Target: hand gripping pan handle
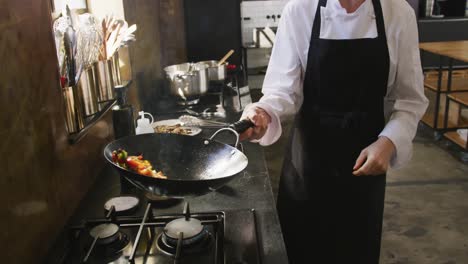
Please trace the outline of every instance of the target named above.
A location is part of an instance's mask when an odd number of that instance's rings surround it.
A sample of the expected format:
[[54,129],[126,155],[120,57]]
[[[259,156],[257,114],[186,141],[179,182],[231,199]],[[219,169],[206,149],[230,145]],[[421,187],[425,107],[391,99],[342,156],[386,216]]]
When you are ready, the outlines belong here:
[[209,142],[213,140],[219,133],[226,131],[230,132],[234,134],[235,134],[236,138],[235,148],[237,148],[239,143],[239,134],[244,132],[248,129],[255,126],[254,123],[249,120],[245,119],[236,122],[230,125],[229,127],[220,129],[215,132],[210,138],[210,139],[205,141],[205,144],[209,144]]
[[230,125],[229,128],[233,129],[234,130],[238,133],[240,134],[244,132],[248,129],[256,126],[255,125],[252,121],[251,121],[247,119],[243,119],[243,120],[238,121]]

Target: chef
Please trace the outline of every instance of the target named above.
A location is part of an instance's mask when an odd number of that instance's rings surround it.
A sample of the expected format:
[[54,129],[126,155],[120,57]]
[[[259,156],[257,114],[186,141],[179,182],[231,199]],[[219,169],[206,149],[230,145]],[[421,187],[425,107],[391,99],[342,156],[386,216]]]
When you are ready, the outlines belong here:
[[259,102],[248,106],[244,112],[243,117],[251,120],[256,125],[240,136],[265,146],[276,142],[282,133],[281,121],[291,116],[295,116],[289,144],[281,178],[277,206],[290,264],[315,263],[321,264],[346,263],[366,264],[379,262],[386,177],[388,167],[402,167],[410,158],[418,122],[429,104],[423,92],[423,77],[418,46],[418,35],[415,12],[405,0],[291,0],[284,9],[262,91],[264,95]]

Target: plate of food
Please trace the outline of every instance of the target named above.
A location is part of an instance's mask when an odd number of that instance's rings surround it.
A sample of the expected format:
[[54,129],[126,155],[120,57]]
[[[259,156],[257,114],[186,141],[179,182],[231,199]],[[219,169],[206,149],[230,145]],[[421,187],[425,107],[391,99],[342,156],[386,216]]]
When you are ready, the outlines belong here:
[[182,125],[180,120],[176,119],[169,119],[171,120],[166,120],[155,122],[152,124],[153,130],[154,128],[155,133],[168,133],[182,135],[194,136],[199,134],[202,130],[201,128],[195,127],[190,127],[184,126]]

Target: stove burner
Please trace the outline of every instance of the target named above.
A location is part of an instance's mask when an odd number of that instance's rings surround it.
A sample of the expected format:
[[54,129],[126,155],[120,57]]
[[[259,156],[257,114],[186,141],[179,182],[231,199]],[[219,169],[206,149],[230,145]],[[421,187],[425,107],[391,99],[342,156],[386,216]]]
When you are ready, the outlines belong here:
[[88,250],[85,262],[90,258],[96,260],[108,262],[112,261],[119,258],[124,252],[125,248],[129,245],[130,241],[127,235],[119,230],[119,226],[115,224],[101,224],[94,227],[90,230],[90,235],[95,241]]
[[109,244],[115,241],[119,236],[119,227],[115,224],[101,224],[99,225],[94,227],[90,230],[90,234],[94,239],[98,238],[97,243],[100,244]]
[[205,229],[200,220],[191,217],[190,208],[189,203],[186,203],[184,207],[183,213],[184,217],[176,219],[166,224],[166,225],[163,231],[165,239],[172,244],[176,244],[179,238],[179,234],[183,232],[183,245],[187,245],[196,242],[203,236]]
[[184,217],[176,219],[166,224],[161,235],[158,236],[157,245],[160,250],[169,255],[175,255],[177,259],[179,254],[177,248],[180,243],[180,249],[183,253],[190,254],[201,252],[209,247],[213,239],[210,233],[200,220],[191,217],[189,204],[186,202],[183,213]]
[[135,197],[131,196],[123,196],[119,197],[115,197],[107,201],[104,206],[104,208],[108,213],[111,209],[114,205],[114,209],[117,214],[124,214],[129,213],[138,206],[139,202],[139,199]]
[[177,241],[180,232],[183,232],[184,236],[184,240],[186,240],[198,237],[202,232],[204,228],[200,220],[193,218],[180,218],[170,222],[166,225],[164,229],[164,233],[169,239],[173,239]]
[[[200,253],[208,249],[212,245],[213,241],[213,235],[204,228],[200,234],[195,237],[187,239],[184,238],[182,241],[182,246],[181,250],[183,255]],[[173,240],[173,239],[168,237],[165,233],[158,235],[156,246],[159,250],[170,256],[174,256],[176,255],[178,239]]]

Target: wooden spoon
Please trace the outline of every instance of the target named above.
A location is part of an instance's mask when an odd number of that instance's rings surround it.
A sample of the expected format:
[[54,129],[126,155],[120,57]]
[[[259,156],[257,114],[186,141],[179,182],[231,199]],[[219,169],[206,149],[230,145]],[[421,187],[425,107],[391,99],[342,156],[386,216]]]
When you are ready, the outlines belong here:
[[113,30],[108,39],[106,45],[107,50],[106,51],[107,59],[109,59],[114,53],[118,47],[118,44],[116,47],[116,43],[118,40],[118,38],[120,30],[120,24],[117,24],[117,28],[114,30]]
[[221,66],[234,52],[234,50],[230,50],[218,63],[218,66]]
[[129,35],[133,33],[137,30],[137,26],[138,25],[134,24],[133,25],[127,28],[125,32],[125,35]]

